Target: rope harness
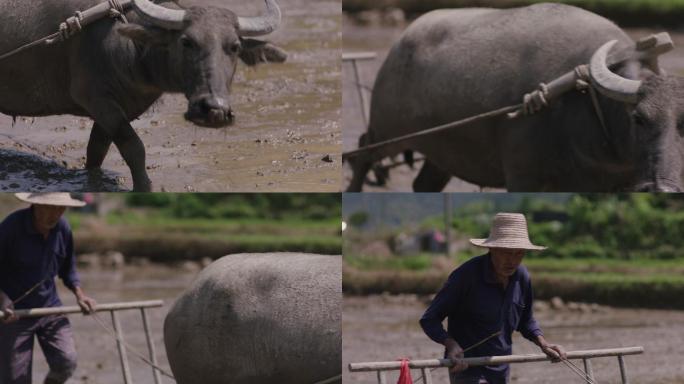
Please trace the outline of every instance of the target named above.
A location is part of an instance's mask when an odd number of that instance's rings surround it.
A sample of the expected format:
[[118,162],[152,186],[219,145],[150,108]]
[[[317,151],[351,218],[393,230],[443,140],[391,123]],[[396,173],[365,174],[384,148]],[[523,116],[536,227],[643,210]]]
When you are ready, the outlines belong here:
[[[575,90],[584,93],[589,93],[595,112],[603,131],[606,141],[610,138],[604,115],[599,103],[597,92],[591,83],[590,73],[588,65],[579,65],[573,69],[575,86]],[[511,119],[519,117],[521,115],[526,116],[530,116],[549,106],[549,99],[550,93],[548,85],[544,83],[540,83],[539,88],[536,90],[523,96],[522,110],[506,115]]]
[[105,13],[96,13],[93,18],[86,18],[85,15],[88,11],[92,11],[101,6],[97,5],[83,11],[76,11],[74,16],[70,17],[63,22],[59,24],[58,31],[35,41],[25,44],[9,52],[0,55],[0,61],[1,61],[33,47],[44,44],[50,45],[65,41],[80,33],[84,27],[94,22],[106,17],[116,19],[124,23],[128,22],[124,14],[125,10],[123,5],[120,0],[108,0],[109,7]]
[[[589,93],[595,114],[601,126],[605,141],[610,142],[610,136],[605,117],[599,102],[597,91],[591,81],[589,66],[585,64],[577,66],[571,71],[547,83],[541,83],[536,90],[524,95],[522,103],[508,106],[462,119],[435,127],[364,146],[342,154],[343,161],[386,146],[445,131],[461,126],[504,115],[511,119],[523,116],[530,116],[549,106],[551,102],[566,93],[573,90],[585,93]],[[634,47],[621,50],[611,55],[607,61],[608,67],[630,60],[637,60],[643,62],[657,74],[661,74],[657,61],[658,57],[674,48],[671,38],[666,32],[645,37],[637,41]]]
[[[549,86],[541,82],[537,89],[524,95],[522,103],[511,105],[487,112],[421,131],[368,145],[342,154],[343,161],[362,154],[382,147],[449,130],[454,128],[484,120],[506,115],[508,119],[514,119],[533,115],[547,107],[552,100]],[[590,75],[588,65],[580,65],[573,69],[574,79],[574,89],[581,92],[589,91],[595,112],[603,130],[604,135],[609,138],[608,131],[595,89],[591,84]]]

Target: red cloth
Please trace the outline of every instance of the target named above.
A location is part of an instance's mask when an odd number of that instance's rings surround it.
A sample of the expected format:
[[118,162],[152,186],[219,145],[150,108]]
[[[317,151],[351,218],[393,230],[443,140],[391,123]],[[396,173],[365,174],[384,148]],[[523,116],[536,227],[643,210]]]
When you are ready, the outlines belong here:
[[409,367],[409,360],[407,359],[401,359],[401,366],[400,375],[397,384],[413,384]]

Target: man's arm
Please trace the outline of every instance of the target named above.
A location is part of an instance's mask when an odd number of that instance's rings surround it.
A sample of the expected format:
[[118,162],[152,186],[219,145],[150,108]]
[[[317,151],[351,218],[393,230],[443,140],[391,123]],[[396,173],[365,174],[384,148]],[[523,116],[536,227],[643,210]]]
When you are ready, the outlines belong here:
[[76,260],[73,248],[73,236],[70,229],[66,228],[65,234],[66,238],[66,257],[63,263],[60,267],[58,274],[66,286],[72,291],[76,298],[78,304],[84,314],[88,314],[94,312],[96,308],[96,301],[86,295],[80,286],[80,280],[76,268]]
[[556,362],[566,358],[566,354],[562,346],[555,344],[551,344],[547,342],[539,325],[533,315],[533,292],[531,283],[528,279],[524,301],[524,310],[517,330],[526,338],[534,343],[541,348],[541,350]]
[[14,313],[14,307],[11,299],[0,289],[0,310],[4,313],[4,317],[0,318],[0,323],[6,324],[19,320]]
[[420,319],[420,324],[426,335],[436,342],[445,346],[446,352],[446,358],[452,359],[455,363],[450,370],[455,373],[467,369],[468,365],[459,361],[464,357],[462,348],[448,333],[443,327],[442,322],[449,314],[454,306],[459,302],[463,287],[462,286],[463,279],[459,278],[458,273],[454,272],[448,279],[444,286],[437,294],[428,308]]
[[[0,270],[8,270],[6,256],[9,252],[10,249],[11,229],[6,219],[0,223]],[[12,301],[6,293],[0,289],[0,310],[5,313],[4,317],[0,318],[0,323],[8,323],[16,321],[18,319],[14,313],[14,306]]]
[[72,291],[77,299],[77,302],[81,309],[84,314],[89,314],[95,312],[97,304],[95,300],[86,295],[80,286],[75,286]]
[[557,362],[561,360],[565,360],[567,357],[566,353],[564,349],[561,345],[555,344],[551,344],[546,341],[543,335],[539,335],[533,343],[537,344],[546,355],[552,358],[552,361]]

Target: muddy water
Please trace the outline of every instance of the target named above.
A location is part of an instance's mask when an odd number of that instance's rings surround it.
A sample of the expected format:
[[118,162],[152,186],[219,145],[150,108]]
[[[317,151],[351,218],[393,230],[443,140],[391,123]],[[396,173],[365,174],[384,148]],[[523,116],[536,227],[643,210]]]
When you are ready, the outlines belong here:
[[[341,42],[340,1],[280,0],[283,16],[283,27],[266,38],[286,50],[290,54],[285,64],[267,64],[251,69],[240,63],[233,86],[232,100],[237,119],[235,126],[222,129],[200,128],[182,119],[188,103],[183,95],[166,95],[133,125],[146,147],[148,172],[157,191],[339,191],[341,182],[340,71],[339,57]],[[116,149],[112,147],[104,164],[105,174],[102,179],[89,178],[83,171],[86,147],[92,121],[67,115],[39,118],[19,118],[14,125],[11,117],[0,115],[0,177],[0,191],[36,190],[40,189],[70,191],[101,189],[108,191],[132,188],[130,173]],[[262,7],[262,2],[249,2],[234,0],[203,0],[209,3],[228,7],[241,15],[255,15]]]
[[[394,42],[398,40],[405,26],[390,27],[384,26],[362,26],[347,17],[343,17],[343,52],[373,52],[377,53],[377,59],[370,61],[364,61],[359,64],[360,83],[367,89],[372,89],[376,74]],[[346,62],[343,66],[343,100],[342,104],[343,150],[347,151],[358,148],[358,138],[365,130],[358,94],[355,84],[353,66]],[[390,179],[386,186],[382,187],[371,185],[364,186],[364,191],[411,191],[411,185],[419,170],[421,163],[417,163],[416,169],[411,169],[405,165],[392,169]],[[675,50],[661,57],[661,65],[667,71],[684,75],[684,34],[673,31],[669,31],[675,43]],[[474,192],[481,191],[480,187],[455,178],[453,178],[444,191],[453,192]],[[662,32],[662,29],[648,29],[640,28],[626,31],[635,39],[654,33]],[[346,164],[343,170],[345,187],[349,184],[352,174],[350,167]],[[368,181],[373,182],[375,177],[371,174]],[[483,191],[501,191],[487,188]],[[386,160],[385,164],[391,163]]]
[[[563,345],[568,350],[595,349],[616,347],[641,346],[645,347],[645,354],[625,357],[627,372],[630,382],[643,384],[648,383],[671,384],[684,382],[684,369],[681,363],[681,357],[684,353],[684,311],[673,311],[612,309],[608,308],[596,313],[582,313],[562,311],[543,311],[535,315],[549,341]],[[428,339],[418,325],[418,320],[429,303],[410,296],[397,296],[391,297],[374,296],[370,297],[346,297],[344,301],[343,324],[343,380],[345,384],[376,383],[377,378],[371,373],[349,373],[347,367],[350,362],[378,361],[389,361],[404,357],[419,359],[439,358],[443,352],[442,347]],[[564,365],[547,363],[512,364],[511,383],[582,383],[580,379]],[[601,358],[592,360],[596,381],[603,384],[620,382],[617,358]],[[538,348],[515,333],[513,354],[540,353]],[[439,369],[433,372],[434,384],[448,384],[448,379],[445,370]],[[397,374],[389,374],[388,383],[396,382]],[[413,371],[414,383],[420,376],[419,372]]]
[[[160,366],[169,370],[163,340],[163,320],[176,297],[190,284],[196,273],[163,266],[152,265],[143,267],[127,267],[119,271],[80,270],[82,285],[86,293],[101,303],[161,299],[165,301],[164,307],[148,309],[148,316]],[[79,357],[77,371],[69,383],[121,384],[123,380],[115,339],[92,318],[80,315],[71,315],[70,319],[74,328],[76,346]],[[125,339],[138,351],[147,354],[147,347],[139,310],[118,311]],[[129,359],[132,377],[134,383],[153,383],[152,370],[129,352]],[[34,354],[34,382],[41,382],[48,369],[42,354],[37,345]],[[60,284],[60,296],[65,305],[76,305],[73,295]],[[98,316],[110,327],[111,319],[109,313],[103,313]],[[173,382],[167,378],[163,382]]]

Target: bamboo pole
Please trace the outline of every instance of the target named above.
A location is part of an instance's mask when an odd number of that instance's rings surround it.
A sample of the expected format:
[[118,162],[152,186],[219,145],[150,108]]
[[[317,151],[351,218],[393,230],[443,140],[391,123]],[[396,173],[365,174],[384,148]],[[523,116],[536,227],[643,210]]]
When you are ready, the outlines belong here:
[[[145,308],[140,308],[144,330],[146,338],[150,360],[154,366],[158,366],[155,347],[152,338],[149,323],[146,312]],[[152,370],[155,384],[161,384],[161,376],[159,370],[153,367]]]
[[626,374],[625,365],[623,356],[619,355],[618,354],[618,359],[620,372],[621,376],[622,384],[628,384],[628,380]]
[[[80,306],[64,306],[62,307],[53,307],[43,308],[23,309],[15,310],[14,312],[17,317],[22,318],[40,317],[45,316],[52,315],[67,314],[82,313]],[[144,308],[159,307],[163,306],[163,300],[151,300],[149,301],[121,302],[116,303],[98,304],[95,311],[113,311],[133,309]],[[6,316],[4,312],[0,310],[0,318]]]
[[[465,358],[461,360],[471,366],[500,365],[504,364],[547,361],[551,360],[546,354],[529,354],[527,355],[518,355],[496,356],[477,357]],[[644,350],[642,346],[635,347],[572,351],[567,353],[567,359],[578,359],[642,354]],[[353,372],[395,370],[401,369],[401,361],[391,361],[389,362],[371,362],[353,363],[349,364],[349,370]],[[418,369],[423,368],[449,367],[453,365],[451,359],[430,359],[428,360],[417,360],[409,361],[409,367]]]
[[587,376],[587,378],[591,380],[592,381],[594,381],[594,377],[592,365],[591,360],[587,358],[583,358],[585,372]]
[[117,312],[115,311],[110,311],[113,325],[117,338],[116,342],[120,358],[120,362],[122,367],[122,372],[125,384],[133,384],[130,371],[126,348],[123,342],[123,334]]
[[381,371],[377,371],[378,384],[387,384],[387,381],[386,377],[385,372]]
[[343,61],[369,60],[374,60],[377,56],[377,54],[373,52],[356,52],[352,53],[343,53]]
[[421,368],[421,372],[424,379],[425,384],[433,384],[432,378],[431,376],[430,369],[426,368]]

